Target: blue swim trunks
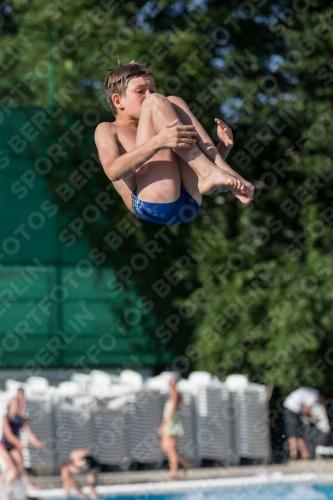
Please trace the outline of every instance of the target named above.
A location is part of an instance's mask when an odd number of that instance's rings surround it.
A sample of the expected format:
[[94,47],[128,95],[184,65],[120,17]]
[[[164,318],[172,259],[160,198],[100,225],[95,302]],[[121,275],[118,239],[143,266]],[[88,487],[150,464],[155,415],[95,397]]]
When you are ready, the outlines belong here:
[[140,200],[137,196],[137,190],[134,190],[132,194],[132,205],[137,216],[143,220],[159,224],[180,224],[191,221],[197,214],[200,208],[200,206],[185,189],[182,184],[179,198],[173,202],[161,203],[151,203]]

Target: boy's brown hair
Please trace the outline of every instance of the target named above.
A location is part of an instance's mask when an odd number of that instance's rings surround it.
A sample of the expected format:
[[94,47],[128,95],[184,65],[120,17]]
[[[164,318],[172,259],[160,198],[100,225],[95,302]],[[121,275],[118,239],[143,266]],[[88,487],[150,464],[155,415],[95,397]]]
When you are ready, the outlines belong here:
[[122,96],[126,95],[126,91],[129,81],[135,78],[142,76],[148,76],[152,74],[147,67],[143,64],[138,64],[133,60],[129,63],[123,63],[118,60],[118,67],[113,69],[108,69],[109,72],[104,82],[104,89],[107,97],[107,101],[111,108],[112,112],[115,118],[117,115],[117,109],[114,105],[112,101],[112,95],[116,93]]

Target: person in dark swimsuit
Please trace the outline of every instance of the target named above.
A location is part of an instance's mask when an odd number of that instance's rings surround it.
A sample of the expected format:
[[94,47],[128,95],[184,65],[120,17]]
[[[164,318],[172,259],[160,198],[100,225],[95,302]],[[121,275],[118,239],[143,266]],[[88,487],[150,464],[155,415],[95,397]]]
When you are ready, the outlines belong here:
[[[24,424],[24,418],[18,415],[12,416],[8,413],[6,417],[11,431],[11,432],[15,437],[19,439],[20,431]],[[9,452],[16,448],[15,447],[4,435],[0,441],[0,445],[1,445]]]
[[86,479],[90,490],[89,494],[91,498],[96,499],[98,498],[95,489],[97,482],[98,475],[100,471],[100,465],[97,460],[93,457],[87,449],[78,449],[72,451],[69,456],[69,459],[62,465],[60,474],[62,479],[63,487],[68,498],[70,488],[75,488],[78,492],[80,497],[84,497],[81,487],[73,477],[74,474],[82,474],[86,473]]
[[21,429],[24,429],[28,437],[29,442],[34,446],[38,448],[45,448],[45,444],[38,439],[30,429],[22,415],[19,415],[19,405],[17,399],[13,398],[8,405],[7,413],[3,418],[3,436],[0,441],[0,456],[3,460],[6,466],[6,481],[9,486],[21,475],[26,479],[26,474],[23,467],[23,458],[21,450],[28,447],[20,439],[20,433]]

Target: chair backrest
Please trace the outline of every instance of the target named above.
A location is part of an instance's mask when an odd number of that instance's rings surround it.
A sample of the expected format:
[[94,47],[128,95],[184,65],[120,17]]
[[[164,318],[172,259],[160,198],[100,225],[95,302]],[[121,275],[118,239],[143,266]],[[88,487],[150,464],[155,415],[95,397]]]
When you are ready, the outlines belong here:
[[30,377],[26,380],[27,390],[29,391],[38,394],[43,394],[47,393],[49,387],[49,383],[47,379],[43,377]]
[[240,374],[233,374],[226,377],[225,383],[228,389],[233,391],[236,390],[240,390],[246,388],[249,384],[249,382],[247,376]]

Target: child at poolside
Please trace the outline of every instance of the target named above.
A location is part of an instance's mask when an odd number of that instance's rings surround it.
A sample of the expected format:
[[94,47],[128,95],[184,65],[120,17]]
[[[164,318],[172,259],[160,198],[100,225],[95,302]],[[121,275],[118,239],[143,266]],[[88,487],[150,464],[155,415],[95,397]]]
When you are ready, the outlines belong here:
[[83,493],[81,487],[78,482],[74,479],[73,475],[78,474],[86,474],[86,480],[89,487],[89,498],[94,499],[98,498],[95,488],[100,470],[100,466],[96,459],[91,454],[88,449],[76,449],[71,452],[68,459],[61,465],[60,476],[61,476],[63,489],[65,490],[66,498],[69,498],[70,489],[74,489],[77,491],[80,498],[86,497]]
[[176,480],[178,476],[178,470],[179,464],[183,466],[186,471],[192,466],[177,450],[178,439],[183,436],[184,432],[181,405],[182,407],[182,397],[176,386],[179,378],[175,373],[175,376],[169,380],[170,395],[164,406],[163,416],[163,420],[159,428],[159,433],[161,436],[161,448],[168,458],[170,473],[165,479],[168,480]]
[[181,98],[173,96],[166,97],[157,93],[153,77],[147,67],[133,61],[127,64],[119,63],[118,68],[109,70],[103,86],[116,121],[100,123],[96,128],[95,139],[100,159],[105,172],[114,185],[129,210],[142,219],[161,224],[177,224],[190,221],[196,216],[199,210],[203,194],[209,194],[217,189],[223,191],[230,190],[242,203],[249,204],[253,197],[254,187],[229,167],[220,154],[225,158],[232,144],[232,132],[224,123],[217,119],[218,131],[221,142],[217,148],[202,126]]

